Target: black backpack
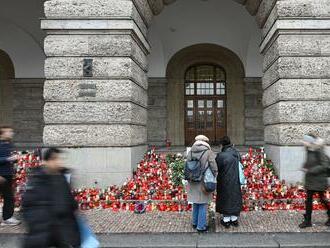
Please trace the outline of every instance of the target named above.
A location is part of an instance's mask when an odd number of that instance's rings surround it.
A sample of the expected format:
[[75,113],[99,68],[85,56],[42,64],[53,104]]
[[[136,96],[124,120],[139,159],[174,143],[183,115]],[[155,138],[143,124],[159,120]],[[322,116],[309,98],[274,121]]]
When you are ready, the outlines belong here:
[[201,159],[207,150],[205,150],[201,155],[199,159],[193,158],[190,160],[189,161],[187,160],[185,164],[184,171],[184,179],[190,182],[201,182],[203,178],[204,170],[202,165],[201,167]]

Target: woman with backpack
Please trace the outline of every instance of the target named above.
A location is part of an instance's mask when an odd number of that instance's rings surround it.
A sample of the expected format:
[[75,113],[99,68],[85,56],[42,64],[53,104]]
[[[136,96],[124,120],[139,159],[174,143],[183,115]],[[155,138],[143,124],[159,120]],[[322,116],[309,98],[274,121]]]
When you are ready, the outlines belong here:
[[188,180],[188,185],[187,189],[188,197],[188,202],[193,203],[192,223],[193,227],[199,232],[205,232],[208,230],[207,221],[207,214],[208,204],[212,197],[212,193],[207,190],[204,183],[203,178],[205,171],[209,168],[213,173],[216,179],[217,171],[217,166],[215,160],[215,155],[211,149],[209,143],[209,139],[203,135],[199,135],[195,137],[195,142],[192,147],[191,150],[187,156],[186,168],[188,163],[196,163],[198,173],[192,172],[190,176],[187,176],[186,170],[185,168],[185,172],[186,180]]
[[312,134],[304,135],[303,142],[306,149],[307,156],[306,157],[306,161],[303,167],[303,171],[305,172],[305,190],[307,191],[306,200],[306,212],[304,215],[304,221],[298,227],[303,228],[311,227],[312,225],[311,218],[312,220],[313,200],[313,196],[318,193],[321,201],[326,208],[328,216],[328,220],[325,224],[326,226],[330,226],[330,207],[325,198],[324,192],[325,192],[328,186],[327,178],[329,175],[329,159],[326,155],[324,149],[324,141],[320,138]]

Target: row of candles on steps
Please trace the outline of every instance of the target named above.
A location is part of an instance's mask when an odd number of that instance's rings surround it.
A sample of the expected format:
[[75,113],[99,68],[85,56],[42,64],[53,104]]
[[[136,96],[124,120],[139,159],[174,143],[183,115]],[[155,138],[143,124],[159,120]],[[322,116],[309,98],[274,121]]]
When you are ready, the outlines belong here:
[[[81,209],[89,209],[100,208],[127,211],[134,211],[138,203],[144,202],[146,211],[187,211],[191,210],[191,205],[187,203],[187,196],[185,190],[182,186],[175,186],[171,179],[171,171],[168,167],[164,155],[159,155],[154,150],[148,152],[138,166],[132,178],[127,181],[122,187],[112,186],[104,190],[95,188],[87,189],[77,189],[73,191]],[[279,180],[272,169],[271,162],[266,160],[266,156],[262,149],[258,150],[249,149],[249,153],[242,157],[245,170],[245,174],[248,181],[247,185],[242,187],[244,204],[243,211],[266,210],[300,210],[304,209],[305,192],[301,185],[288,185],[283,181]],[[21,154],[21,157],[17,164],[16,185],[17,192],[16,197],[16,205],[20,206],[21,194],[24,189],[28,169],[40,165],[39,157],[31,153]],[[314,209],[323,209],[323,206],[317,200],[318,196],[315,195]],[[330,191],[328,191],[326,197],[330,200]],[[214,209],[214,202],[210,208]]]

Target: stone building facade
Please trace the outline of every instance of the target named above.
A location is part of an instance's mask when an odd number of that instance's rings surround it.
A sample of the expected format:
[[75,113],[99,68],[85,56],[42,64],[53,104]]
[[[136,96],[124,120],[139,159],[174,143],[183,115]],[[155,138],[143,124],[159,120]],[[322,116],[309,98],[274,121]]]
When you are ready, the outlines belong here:
[[[49,0],[44,2],[41,27],[44,33],[39,35],[44,53],[44,79],[15,79],[15,75],[10,73],[10,57],[1,46],[0,62],[6,73],[1,71],[1,108],[3,121],[14,123],[19,131],[17,141],[23,146],[45,145],[62,147],[67,150],[67,161],[76,168],[76,175],[80,185],[121,183],[129,176],[149,144],[163,146],[166,139],[176,146],[184,146],[190,142],[189,137],[195,133],[205,131],[216,139],[221,135],[229,134],[236,145],[265,145],[268,155],[274,162],[281,178],[291,181],[299,180],[301,175],[299,169],[303,161],[303,148],[300,141],[303,135],[310,131],[318,132],[330,145],[330,34],[330,5],[328,0],[228,0],[221,2],[214,0],[203,1],[197,0]],[[247,20],[253,20],[253,26],[237,27],[237,31],[223,30],[224,26],[234,25],[236,21],[229,18],[235,14]],[[173,46],[160,55],[156,40],[151,37],[158,32],[155,27],[167,28],[162,34],[162,47]],[[203,34],[198,37],[190,37],[194,44],[178,39],[169,40],[169,36],[178,37],[183,33],[188,35]],[[226,23],[215,23],[217,10],[223,16],[229,13]],[[198,22],[194,28],[183,26],[186,17]],[[149,74],[157,65],[162,71],[161,76]],[[209,8],[199,20],[193,11],[200,11]],[[249,33],[256,29],[261,35],[260,41]],[[249,59],[254,47],[260,52]],[[238,36],[236,41],[229,40],[233,32]],[[249,73],[254,66],[261,73]],[[174,27],[170,21],[176,18],[178,25]],[[159,66],[160,57],[164,57],[163,66]],[[251,37],[250,43],[245,41],[245,37]],[[259,66],[257,61],[258,55],[261,61]],[[245,42],[247,49],[241,47]],[[161,21],[167,16],[167,22]],[[42,6],[42,1],[35,1]],[[176,15],[176,10],[183,15]],[[215,34],[209,37],[206,33]]]

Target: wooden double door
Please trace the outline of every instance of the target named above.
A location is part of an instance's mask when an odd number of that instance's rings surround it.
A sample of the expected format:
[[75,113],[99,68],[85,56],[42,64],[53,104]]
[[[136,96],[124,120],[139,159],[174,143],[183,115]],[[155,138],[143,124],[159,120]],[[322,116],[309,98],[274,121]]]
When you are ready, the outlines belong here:
[[201,65],[190,68],[186,74],[185,89],[185,145],[190,146],[193,144],[196,135],[202,134],[208,137],[211,145],[216,144],[226,133],[226,88],[225,75],[224,71],[221,67],[209,65]]

